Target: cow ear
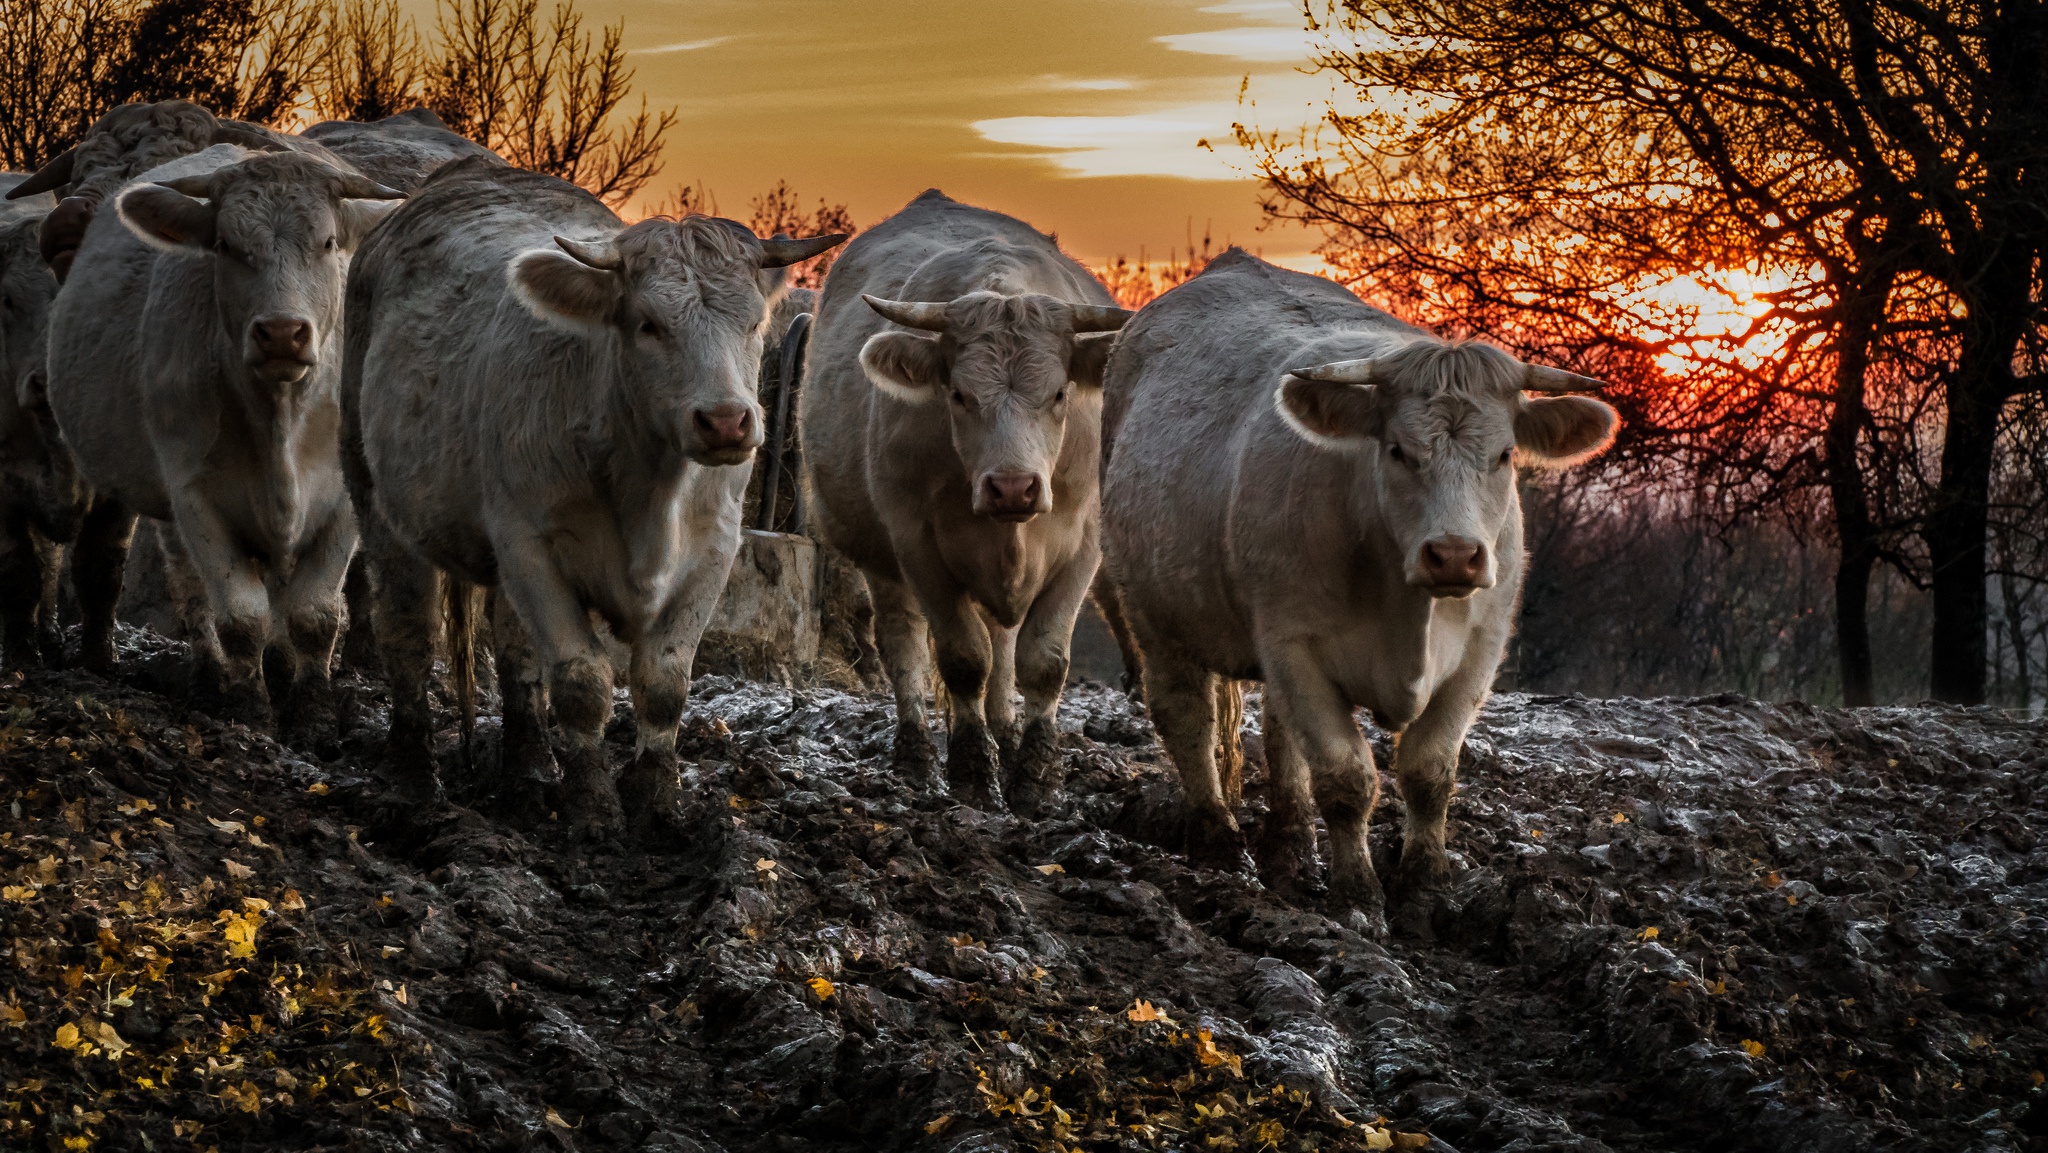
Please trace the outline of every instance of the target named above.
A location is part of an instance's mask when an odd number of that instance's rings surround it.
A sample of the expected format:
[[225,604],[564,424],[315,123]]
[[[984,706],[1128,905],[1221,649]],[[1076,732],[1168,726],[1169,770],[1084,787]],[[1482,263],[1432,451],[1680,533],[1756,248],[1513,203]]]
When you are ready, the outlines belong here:
[[374,228],[405,203],[401,200],[345,198],[339,201],[337,212],[342,247],[351,251],[357,248]]
[[1074,383],[1095,388],[1101,387],[1108,358],[1118,334],[1114,331],[1080,333],[1075,336],[1073,350],[1069,358],[1068,379]]
[[606,326],[618,310],[621,290],[617,273],[592,267],[554,248],[529,250],[512,261],[510,275],[514,294],[533,315],[558,327],[580,331]]
[[1619,414],[1607,403],[1585,396],[1525,398],[1516,415],[1514,428],[1516,445],[1528,463],[1539,466],[1562,467],[1575,464],[1596,454],[1613,442]]
[[937,339],[902,331],[884,331],[871,336],[863,346],[860,356],[862,366],[870,381],[888,395],[909,403],[923,403],[935,397],[948,383],[946,364]]
[[144,183],[133,186],[121,193],[116,202],[117,215],[127,227],[146,243],[167,251],[211,251],[215,242],[216,209],[210,201],[198,200],[160,184]]
[[1383,426],[1379,394],[1376,386],[1306,379],[1289,373],[1275,392],[1275,406],[1284,421],[1298,434],[1313,443],[1330,448],[1357,448],[1364,439],[1379,436]]

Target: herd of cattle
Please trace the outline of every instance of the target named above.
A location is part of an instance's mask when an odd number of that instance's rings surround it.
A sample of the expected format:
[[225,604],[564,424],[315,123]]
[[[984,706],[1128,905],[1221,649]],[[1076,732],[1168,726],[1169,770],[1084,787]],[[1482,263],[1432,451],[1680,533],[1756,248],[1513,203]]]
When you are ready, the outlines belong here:
[[[347,615],[343,578],[360,551],[393,704],[389,760],[409,802],[437,796],[429,694],[437,636],[465,696],[471,642],[486,626],[504,702],[503,770],[585,834],[605,838],[673,814],[682,800],[676,741],[694,654],[739,549],[742,501],[764,421],[755,390],[768,314],[788,267],[847,239],[766,237],[714,216],[624,222],[581,188],[513,166],[422,112],[285,134],[173,101],[117,108],[33,176],[0,176],[0,459],[0,624],[10,665],[57,658],[58,550],[68,545],[85,668],[113,669],[115,609],[138,516],[159,519],[167,579],[192,646],[194,693],[221,714],[303,736],[337,723],[329,672]],[[1294,896],[1316,885],[1316,812],[1328,823],[1330,900],[1376,916],[1384,898],[1365,846],[1378,775],[1353,710],[1400,734],[1394,766],[1407,811],[1396,892],[1422,894],[1446,878],[1445,817],[1458,751],[1506,648],[1524,567],[1515,465],[1566,465],[1605,447],[1617,420],[1585,378],[1406,326],[1331,283],[1233,251],[1135,315],[1119,308],[1089,272],[1028,224],[928,192],[845,247],[823,288],[799,403],[801,452],[814,530],[865,575],[898,715],[894,760],[905,773],[937,773],[925,699],[933,655],[949,709],[944,781],[965,804],[1037,814],[1061,786],[1056,718],[1076,615],[1092,594],[1138,656],[1152,718],[1185,783],[1189,854],[1235,868],[1246,850],[1216,765],[1219,682],[1263,679],[1271,792],[1257,863],[1267,882]],[[627,647],[638,749],[616,774],[601,740],[615,685],[598,622]]]

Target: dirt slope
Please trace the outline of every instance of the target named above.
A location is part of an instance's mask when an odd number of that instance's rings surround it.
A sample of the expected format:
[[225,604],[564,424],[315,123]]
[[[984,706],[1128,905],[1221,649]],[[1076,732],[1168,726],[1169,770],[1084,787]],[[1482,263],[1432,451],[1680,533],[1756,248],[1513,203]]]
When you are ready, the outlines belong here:
[[[374,699],[360,735],[318,757],[212,721],[145,691],[66,671],[0,686],[0,973],[0,1149],[1112,1150],[1686,1150],[2047,1149],[2048,729],[1983,711],[1926,708],[1832,712],[1724,699],[1650,701],[1497,697],[1470,742],[1451,842],[1471,871],[1435,914],[1432,940],[1368,941],[1315,910],[1275,904],[1244,877],[1194,872],[1149,838],[1170,821],[1175,789],[1149,729],[1112,689],[1081,688],[1063,709],[1072,797],[1051,819],[1027,825],[901,787],[884,768],[890,707],[878,697],[701,679],[685,733],[697,803],[688,835],[649,850],[595,851],[461,807],[406,813],[379,804]],[[1375,849],[1391,852],[1396,812],[1382,809]]]

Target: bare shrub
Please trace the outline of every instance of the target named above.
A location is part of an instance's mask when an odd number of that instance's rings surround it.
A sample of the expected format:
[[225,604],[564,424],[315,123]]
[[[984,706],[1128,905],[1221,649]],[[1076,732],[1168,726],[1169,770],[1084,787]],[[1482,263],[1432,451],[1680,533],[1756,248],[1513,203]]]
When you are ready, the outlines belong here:
[[394,0],[344,0],[332,13],[324,27],[322,57],[325,70],[312,96],[312,110],[322,119],[374,121],[405,111],[422,103],[425,64],[422,41],[412,20],[403,14]]
[[[785,181],[778,181],[774,187],[751,201],[749,224],[757,235],[802,237],[838,233],[851,235],[858,231],[846,204],[831,204],[820,198],[815,209],[806,211],[802,206],[802,197]],[[841,249],[834,249],[790,268],[790,285],[799,288],[821,288],[833,260]]]

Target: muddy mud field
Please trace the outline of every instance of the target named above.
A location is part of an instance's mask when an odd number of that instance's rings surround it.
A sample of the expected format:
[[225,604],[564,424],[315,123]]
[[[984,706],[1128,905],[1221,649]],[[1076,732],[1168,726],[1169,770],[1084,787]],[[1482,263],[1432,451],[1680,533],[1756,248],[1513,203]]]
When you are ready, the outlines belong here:
[[[1726,698],[1652,701],[1495,697],[1468,744],[1450,839],[1464,877],[1425,925],[1376,943],[1317,909],[1277,903],[1246,876],[1189,870],[1172,848],[1177,787],[1148,725],[1117,690],[1084,684],[1062,706],[1069,793],[1047,819],[1025,823],[904,786],[885,767],[893,712],[884,697],[700,678],[685,727],[688,829],[654,844],[598,849],[493,817],[487,773],[466,774],[449,730],[450,806],[394,810],[375,774],[382,716],[370,684],[352,736],[325,748],[287,749],[150,691],[181,658],[175,645],[130,631],[124,683],[59,671],[0,681],[0,972],[0,1148],[31,1150],[934,1150],[2048,1150],[2048,727],[1977,709],[1827,711]],[[1374,848],[1390,860],[1399,824],[1388,787]],[[624,703],[610,733],[623,763],[632,728]],[[1248,796],[1261,785],[1253,731]],[[487,716],[477,763],[491,763]]]

